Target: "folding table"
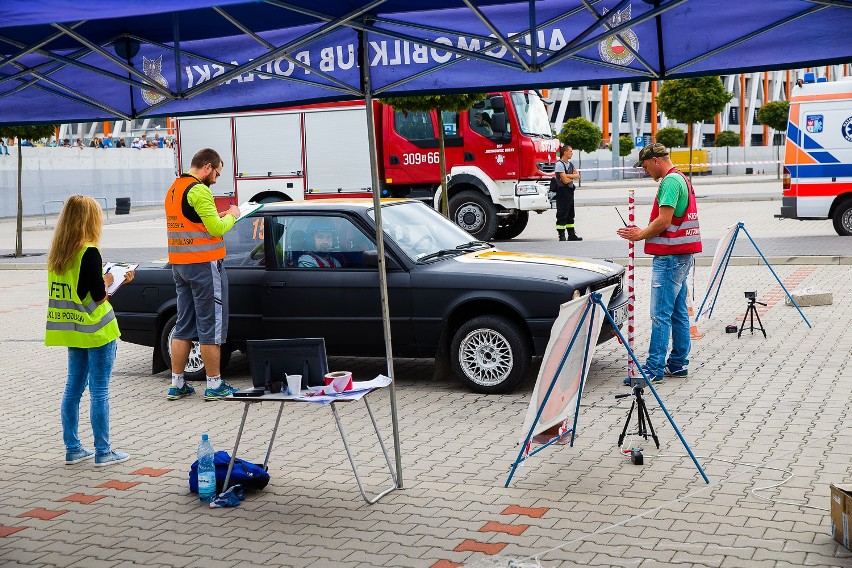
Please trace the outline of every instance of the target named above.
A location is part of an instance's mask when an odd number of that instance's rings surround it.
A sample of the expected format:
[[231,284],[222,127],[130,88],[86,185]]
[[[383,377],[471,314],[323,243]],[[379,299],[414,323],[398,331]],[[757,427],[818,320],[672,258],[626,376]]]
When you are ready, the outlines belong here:
[[346,399],[331,402],[327,404],[319,404],[303,400],[297,400],[295,396],[278,393],[267,393],[259,397],[238,397],[228,396],[222,400],[227,401],[244,403],[244,409],[236,440],[224,483],[223,491],[227,490],[243,432],[249,408],[254,404],[265,402],[279,402],[279,410],[269,442],[263,466],[266,470],[284,406],[290,404],[299,404],[312,406],[318,409],[325,407],[330,407],[355,477],[360,493],[367,504],[373,504],[392,491],[398,488],[397,476],[387,451],[370,406],[367,400],[367,396],[380,387],[376,387],[367,392],[362,398],[374,428],[392,480],[392,485],[373,497],[369,497],[365,491],[362,483],[339,415],[336,408],[336,404],[357,402],[356,400]]

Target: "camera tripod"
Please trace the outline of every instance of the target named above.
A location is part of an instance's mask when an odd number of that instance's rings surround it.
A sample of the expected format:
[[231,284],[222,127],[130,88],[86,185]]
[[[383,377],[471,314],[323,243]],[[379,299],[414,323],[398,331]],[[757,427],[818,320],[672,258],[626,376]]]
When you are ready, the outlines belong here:
[[636,434],[647,440],[650,434],[658,450],[660,447],[659,440],[656,434],[652,423],[643,396],[645,378],[640,377],[633,380],[633,388],[631,394],[623,394],[615,395],[616,400],[632,395],[634,398],[622,431],[618,440],[618,445],[621,446],[626,435],[634,409],[637,409],[637,429]]
[[754,320],[757,319],[759,329],[763,334],[764,338],[768,337],[763,326],[756,308],[756,304],[767,306],[767,304],[762,302],[756,301],[755,297],[750,297],[746,313],[743,318],[737,337],[740,338],[746,323],[746,319],[750,319],[750,333],[753,335],[755,329]]

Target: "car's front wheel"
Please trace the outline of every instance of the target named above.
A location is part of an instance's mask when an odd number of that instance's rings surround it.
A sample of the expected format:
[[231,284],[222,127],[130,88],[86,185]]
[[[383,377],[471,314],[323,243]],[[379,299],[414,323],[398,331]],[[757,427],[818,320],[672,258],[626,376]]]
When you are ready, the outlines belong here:
[[525,336],[517,324],[504,317],[495,315],[487,315],[474,318],[463,324],[455,333],[451,345],[450,357],[453,368],[460,380],[476,392],[487,394],[511,392],[522,382],[531,364],[531,349]]
[[[184,378],[187,380],[204,380],[206,377],[206,370],[201,357],[199,342],[193,340],[188,360],[184,370]],[[168,320],[162,330],[160,341],[161,352],[163,356],[166,366],[171,370],[171,344],[175,329],[178,315],[174,314]],[[220,360],[220,369],[225,368],[230,360],[231,354],[231,350],[224,344],[221,349]]]

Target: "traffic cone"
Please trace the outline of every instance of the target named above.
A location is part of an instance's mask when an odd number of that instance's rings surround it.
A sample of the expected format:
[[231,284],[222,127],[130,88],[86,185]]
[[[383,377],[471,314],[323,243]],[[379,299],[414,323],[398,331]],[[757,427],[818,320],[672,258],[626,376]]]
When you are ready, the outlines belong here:
[[704,337],[704,334],[699,331],[697,324],[695,321],[695,316],[692,303],[692,300],[689,293],[687,293],[688,314],[690,322],[690,336],[692,340],[698,340]]

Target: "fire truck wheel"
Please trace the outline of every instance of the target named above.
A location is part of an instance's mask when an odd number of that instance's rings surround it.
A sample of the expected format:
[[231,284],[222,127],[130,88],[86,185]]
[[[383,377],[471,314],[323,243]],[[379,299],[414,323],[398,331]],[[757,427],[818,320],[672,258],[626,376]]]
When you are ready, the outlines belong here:
[[449,207],[450,219],[474,237],[483,241],[487,241],[493,238],[497,228],[498,221],[495,206],[485,194],[476,190],[467,190],[454,195],[449,201]]
[[528,223],[529,217],[529,212],[515,209],[511,215],[507,216],[497,229],[494,238],[496,240],[508,240],[516,237],[522,233]]
[[842,236],[848,236],[852,235],[852,199],[846,199],[844,202],[840,203],[835,211],[833,218],[833,224],[836,232]]
[[523,381],[531,363],[531,348],[527,338],[518,325],[503,316],[495,315],[487,315],[474,318],[463,324],[454,334],[450,351],[450,359],[452,367],[459,379],[476,393],[493,394],[511,392]]
[[[190,351],[189,357],[184,372],[184,378],[187,380],[204,380],[206,377],[206,372],[201,356],[198,342],[194,341]],[[164,326],[161,333],[160,344],[161,350],[166,366],[171,370],[171,342],[174,332],[177,320],[177,315],[173,314],[168,320]],[[230,346],[226,344],[221,346],[220,361],[220,369],[224,369],[229,362],[232,354]]]

